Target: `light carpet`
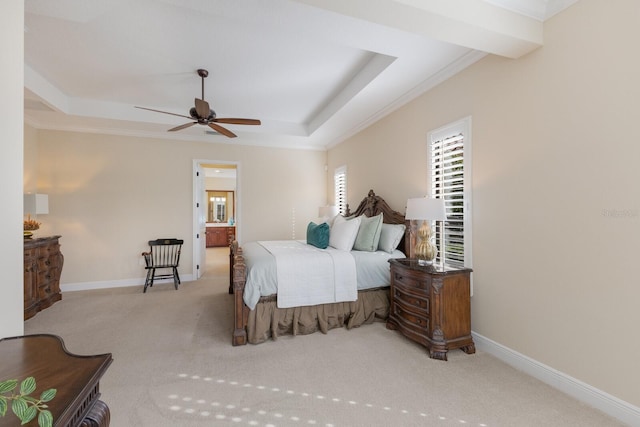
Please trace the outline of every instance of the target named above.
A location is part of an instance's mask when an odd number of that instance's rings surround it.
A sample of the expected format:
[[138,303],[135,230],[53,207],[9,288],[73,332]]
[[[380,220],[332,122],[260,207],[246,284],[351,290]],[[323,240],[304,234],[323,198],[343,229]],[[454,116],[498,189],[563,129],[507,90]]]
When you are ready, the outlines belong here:
[[77,354],[112,353],[114,361],[100,382],[102,400],[110,406],[112,427],[151,426],[329,426],[575,426],[586,427],[619,426],[623,424],[480,351],[471,356],[457,350],[449,352],[449,362],[430,359],[424,348],[389,330],[381,322],[351,330],[337,329],[325,334],[287,337],[257,345],[234,347],[230,343],[233,326],[232,296],[228,294],[228,271],[226,251],[209,264],[205,276],[196,282],[184,282],[176,292],[171,284],[157,284],[143,295],[142,286],[104,290],[64,293],[63,300],[25,322],[25,334],[50,333],[61,336],[70,352]]

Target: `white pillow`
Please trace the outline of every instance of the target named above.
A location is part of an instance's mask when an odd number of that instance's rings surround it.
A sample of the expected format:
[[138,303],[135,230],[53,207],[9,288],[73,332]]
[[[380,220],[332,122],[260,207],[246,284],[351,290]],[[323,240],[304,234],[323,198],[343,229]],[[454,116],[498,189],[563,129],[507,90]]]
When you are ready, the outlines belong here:
[[353,248],[354,250],[374,252],[378,250],[380,236],[381,234],[381,226],[383,222],[383,214],[382,213],[370,218],[364,215],[360,216],[361,222],[357,236]]
[[326,219],[325,222],[329,225],[330,229],[332,227],[335,220],[338,216],[342,216],[339,214],[338,214],[334,216]]
[[404,235],[406,226],[403,224],[389,224],[383,223],[382,226],[380,237],[378,245],[378,249],[386,252],[391,253],[396,249]]
[[360,217],[349,220],[346,220],[343,216],[339,215],[334,220],[334,221],[330,231],[329,245],[336,249],[347,251],[351,251],[357,236],[361,221]]

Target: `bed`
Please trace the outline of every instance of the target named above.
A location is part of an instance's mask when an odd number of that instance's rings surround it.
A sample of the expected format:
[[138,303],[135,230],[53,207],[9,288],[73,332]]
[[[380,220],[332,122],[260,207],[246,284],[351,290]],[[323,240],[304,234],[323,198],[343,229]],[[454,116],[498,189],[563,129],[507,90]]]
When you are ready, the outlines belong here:
[[[325,249],[319,249],[304,241],[247,242],[242,248],[236,240],[230,244],[230,282],[229,293],[233,293],[234,305],[234,329],[232,339],[232,345],[258,344],[283,335],[303,335],[318,332],[326,333],[331,329],[341,327],[350,329],[379,320],[386,320],[389,312],[389,258],[401,258],[410,253],[408,231],[403,214],[393,210],[382,198],[370,190],[354,212],[347,207],[346,217],[352,218],[348,222],[350,227],[359,219],[371,223],[381,217],[382,221],[379,245],[363,250],[338,250],[330,246]],[[316,305],[303,291],[301,295],[287,297],[284,291],[292,285],[286,280],[294,278],[301,288],[307,287],[311,293],[322,294],[323,279],[316,276],[335,274],[335,293],[327,292],[318,298],[327,298],[330,293],[338,301],[324,300]],[[328,263],[335,266],[345,264],[346,272],[330,273],[322,267],[313,268],[301,262],[306,255],[310,256],[330,258]],[[310,274],[300,281],[300,275],[288,276],[280,273],[283,268],[283,257],[300,270],[310,270]],[[344,220],[341,216],[332,224],[333,238]],[[348,281],[344,292],[338,291],[338,282]],[[323,258],[315,258],[312,264],[318,267]],[[341,242],[332,241],[332,245],[340,248]],[[357,291],[353,286],[353,279],[357,282]]]

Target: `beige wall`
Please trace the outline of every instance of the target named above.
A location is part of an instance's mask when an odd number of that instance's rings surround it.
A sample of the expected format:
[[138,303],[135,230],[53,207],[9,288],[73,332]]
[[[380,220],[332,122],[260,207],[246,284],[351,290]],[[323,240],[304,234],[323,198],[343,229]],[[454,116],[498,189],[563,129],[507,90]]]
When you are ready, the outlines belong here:
[[234,145],[40,130],[38,134],[38,191],[49,194],[50,213],[43,220],[40,234],[59,234],[65,261],[61,282],[67,290],[76,286],[122,284],[141,280],[144,270],[140,263],[140,253],[147,249],[146,241],[158,237],[176,237],[185,239],[181,261],[180,274],[191,274],[193,254],[193,210],[193,159],[205,159],[238,162],[238,222],[241,242],[260,239],[284,239],[305,237],[306,224],[317,216],[317,207],[324,203],[326,191],[326,152],[259,148]]
[[36,193],[38,189],[37,186],[37,165],[38,157],[37,153],[38,147],[38,130],[30,126],[26,125],[24,127],[24,179],[23,183],[24,193]]
[[369,187],[388,200],[394,209],[403,210],[407,198],[427,194],[426,137],[429,131],[466,116],[472,116],[473,244],[474,294],[472,301],[472,327],[475,332],[636,406],[640,405],[637,328],[640,323],[640,287],[633,267],[637,261],[640,236],[640,142],[640,129],[636,124],[640,108],[640,58],[637,54],[639,4],[634,0],[582,0],[544,24],[544,47],[516,61],[489,56],[329,152],[329,170],[346,163],[348,170],[349,203],[357,203]]

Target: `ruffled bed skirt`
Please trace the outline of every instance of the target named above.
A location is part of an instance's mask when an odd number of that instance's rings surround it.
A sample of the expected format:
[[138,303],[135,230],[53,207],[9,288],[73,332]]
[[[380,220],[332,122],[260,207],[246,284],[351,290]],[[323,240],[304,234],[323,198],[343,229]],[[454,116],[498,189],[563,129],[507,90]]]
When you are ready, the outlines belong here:
[[318,332],[326,333],[331,329],[345,326],[349,329],[374,322],[376,320],[386,320],[389,314],[389,288],[379,288],[372,290],[358,291],[358,299],[354,302],[348,302],[289,308],[277,308],[276,296],[263,297],[256,306],[254,310],[249,311],[247,327],[247,338],[249,343],[256,344],[261,343],[271,338],[275,340],[281,335],[303,335]]

